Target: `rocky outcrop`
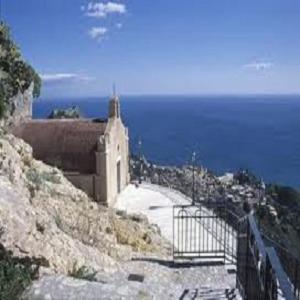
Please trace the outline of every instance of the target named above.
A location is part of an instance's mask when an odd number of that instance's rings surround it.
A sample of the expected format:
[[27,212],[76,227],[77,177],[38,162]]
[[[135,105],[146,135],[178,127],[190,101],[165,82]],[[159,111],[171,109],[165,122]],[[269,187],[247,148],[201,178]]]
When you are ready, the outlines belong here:
[[32,115],[33,87],[34,87],[33,82],[26,91],[22,93],[19,91],[17,95],[13,97],[8,101],[5,114],[1,120],[0,118],[0,127],[8,129],[25,121],[29,119],[31,119]]
[[66,274],[75,266],[86,266],[95,270],[100,270],[107,267],[117,266],[119,261],[126,260],[139,253],[155,253],[160,256],[168,252],[168,246],[165,241],[145,218],[129,215],[106,208],[90,200],[87,195],[80,190],[75,188],[62,174],[58,169],[50,167],[39,161],[34,160],[32,156],[32,149],[25,143],[12,135],[1,135],[0,141],[0,228],[2,233],[0,242],[9,250],[13,251],[14,255],[41,258],[45,261],[45,271],[50,272],[57,272]]
[[210,203],[227,201],[227,203],[231,203],[233,208],[240,212],[238,214],[244,214],[243,210],[245,206],[249,206],[249,209],[253,209],[257,204],[261,192],[259,187],[251,181],[242,183],[232,174],[226,174],[220,178],[200,165],[194,168],[191,166],[176,167],[168,166],[160,166],[147,162],[144,158],[141,163],[140,160],[133,159],[131,162],[131,168],[132,172],[131,177],[137,179],[141,176],[143,180],[178,190],[192,199],[194,194],[195,202],[199,202],[208,204]]
[[48,119],[77,119],[81,117],[81,114],[79,108],[80,107],[75,106],[65,109],[55,109],[49,114]]

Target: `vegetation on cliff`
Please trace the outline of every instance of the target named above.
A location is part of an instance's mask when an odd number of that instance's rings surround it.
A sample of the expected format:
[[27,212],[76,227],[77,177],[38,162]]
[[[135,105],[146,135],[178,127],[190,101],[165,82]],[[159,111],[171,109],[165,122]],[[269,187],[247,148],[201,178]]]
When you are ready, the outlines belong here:
[[297,189],[287,186],[271,183],[273,184],[266,184],[265,188],[262,188],[260,179],[252,173],[247,170],[242,170],[237,172],[234,177],[240,185],[247,184],[257,188],[260,192],[262,198],[264,198],[261,204],[256,203],[254,210],[261,226],[261,230],[268,239],[268,243],[272,240],[276,244],[287,249],[296,256],[300,257],[300,222],[299,218],[300,214],[300,193]]
[[12,252],[5,249],[5,248],[0,242],[0,299],[19,299],[21,295],[26,288],[31,282],[33,280],[37,278],[38,273],[41,262],[40,260],[28,257],[21,258],[13,256]]
[[19,92],[23,93],[24,91],[28,89],[32,82],[34,84],[33,95],[34,97],[38,97],[40,94],[41,84],[41,80],[39,76],[35,71],[32,66],[25,62],[20,51],[18,47],[12,39],[10,33],[8,26],[2,22],[0,25],[0,117],[3,117],[4,114],[9,107],[9,100]]

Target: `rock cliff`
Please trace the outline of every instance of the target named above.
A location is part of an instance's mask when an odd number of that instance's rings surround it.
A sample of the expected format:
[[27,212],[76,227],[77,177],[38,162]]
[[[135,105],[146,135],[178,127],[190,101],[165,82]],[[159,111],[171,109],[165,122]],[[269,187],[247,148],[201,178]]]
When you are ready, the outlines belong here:
[[15,255],[42,258],[45,263],[43,270],[51,273],[56,272],[66,274],[75,266],[86,266],[95,270],[102,270],[107,267],[118,266],[118,261],[129,259],[137,253],[156,253],[161,255],[168,252],[168,245],[143,216],[129,215],[101,206],[89,199],[87,195],[73,186],[62,174],[58,169],[50,167],[39,161],[34,160],[32,156],[32,149],[25,143],[12,135],[0,135],[0,224],[1,234],[0,241],[6,249],[12,250]]
[[0,119],[0,127],[4,128],[3,127],[8,129],[29,119],[31,119],[32,115],[32,107],[33,95],[32,97],[34,83],[32,83],[27,90],[26,90],[22,93],[19,91],[15,96],[11,97],[7,104],[6,111],[2,119]]

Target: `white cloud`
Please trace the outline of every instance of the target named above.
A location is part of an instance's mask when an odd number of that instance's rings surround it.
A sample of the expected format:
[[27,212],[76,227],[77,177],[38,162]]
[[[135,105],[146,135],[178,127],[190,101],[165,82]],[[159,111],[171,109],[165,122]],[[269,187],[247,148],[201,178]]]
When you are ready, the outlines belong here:
[[86,15],[90,17],[100,18],[104,18],[105,17],[109,14],[117,13],[120,14],[125,14],[126,12],[126,7],[124,4],[113,2],[104,3],[102,2],[90,2],[84,10],[86,11]]
[[243,66],[244,68],[248,69],[252,69],[258,71],[266,70],[271,68],[275,65],[273,63],[269,62],[254,62],[247,64]]
[[117,29],[121,29],[123,26],[123,24],[121,23],[116,23],[116,25],[115,25]]
[[104,37],[107,32],[108,31],[106,27],[92,27],[89,31],[88,33],[89,35],[92,39],[97,39],[95,40],[101,41],[103,37]]
[[40,74],[41,79],[46,83],[51,82],[55,82],[70,81],[75,80],[84,81],[88,81],[92,79],[93,78],[83,75],[81,75],[73,73],[50,73],[48,74]]

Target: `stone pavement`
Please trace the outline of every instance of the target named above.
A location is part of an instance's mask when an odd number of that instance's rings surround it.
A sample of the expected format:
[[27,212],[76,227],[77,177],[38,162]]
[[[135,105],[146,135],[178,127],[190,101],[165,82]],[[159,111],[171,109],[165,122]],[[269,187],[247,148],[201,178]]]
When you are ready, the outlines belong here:
[[229,274],[223,266],[199,266],[177,265],[173,266],[171,262],[161,260],[141,258],[122,264],[120,270],[113,273],[97,273],[97,282],[92,282],[61,276],[46,276],[34,283],[32,287],[27,291],[23,298],[25,300],[65,300],[74,299],[79,300],[116,299],[206,299],[241,299],[236,295],[235,286],[235,274]]

